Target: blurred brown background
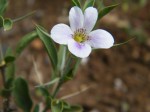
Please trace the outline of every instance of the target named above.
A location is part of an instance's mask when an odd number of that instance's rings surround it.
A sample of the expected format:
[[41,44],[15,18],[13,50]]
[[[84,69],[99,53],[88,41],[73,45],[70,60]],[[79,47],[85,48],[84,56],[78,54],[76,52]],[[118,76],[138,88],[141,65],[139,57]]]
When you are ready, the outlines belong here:
[[[124,42],[130,38],[136,37],[137,38],[124,45],[116,47],[106,50],[97,50],[92,53],[88,59],[83,62],[80,66],[78,73],[74,79],[70,81],[64,86],[60,92],[59,97],[78,91],[83,88],[91,86],[91,88],[77,96],[67,99],[67,101],[73,104],[79,104],[83,106],[86,112],[150,112],[150,45],[150,0],[104,0],[104,5],[109,5],[115,3],[120,3],[120,5],[110,13],[99,21],[98,27],[106,30],[110,32],[114,37],[116,43]],[[34,10],[38,11],[32,16],[22,21],[15,23],[12,30],[5,32],[1,31],[0,37],[3,45],[3,51],[9,46],[14,48],[19,40],[26,34],[34,29],[33,21],[43,26],[49,31],[55,24],[60,23],[68,23],[68,13],[71,7],[71,0],[10,0],[8,8],[6,12],[5,17],[16,18]],[[35,40],[25,50],[19,58],[16,63],[17,68],[16,73],[17,76],[21,76],[28,80],[29,85],[30,83],[31,94],[35,93],[34,92],[34,86],[38,85],[39,83],[34,69],[32,57],[34,57],[38,66],[38,70],[41,74],[41,80],[45,83],[50,80],[50,63],[47,55],[44,49],[43,45],[39,40]],[[33,95],[35,102],[40,100]]]

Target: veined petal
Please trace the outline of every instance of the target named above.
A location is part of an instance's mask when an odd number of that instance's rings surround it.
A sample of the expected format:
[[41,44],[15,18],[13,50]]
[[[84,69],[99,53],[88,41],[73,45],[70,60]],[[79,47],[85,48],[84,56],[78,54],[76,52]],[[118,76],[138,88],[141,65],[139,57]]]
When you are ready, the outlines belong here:
[[83,27],[84,16],[83,15],[82,11],[79,7],[75,6],[72,8],[71,9],[69,13],[69,20],[72,31],[74,31],[78,29]]
[[73,40],[68,41],[69,43],[68,44],[68,48],[70,52],[76,56],[81,58],[85,58],[88,57],[91,52],[91,46],[87,44],[78,43],[72,39]]
[[65,46],[68,42],[68,40],[72,39],[73,32],[72,31],[68,25],[62,24],[58,24],[56,25],[52,28],[52,29],[50,33],[51,33],[51,38],[57,43],[61,44],[65,44]]
[[92,7],[89,7],[85,10],[84,15],[84,25],[83,25],[87,32],[89,33],[93,28],[94,27],[98,17],[98,12],[96,8]]
[[104,30],[100,29],[93,31],[89,34],[89,38],[88,43],[94,48],[109,48],[113,46],[114,42],[113,36],[108,32]]

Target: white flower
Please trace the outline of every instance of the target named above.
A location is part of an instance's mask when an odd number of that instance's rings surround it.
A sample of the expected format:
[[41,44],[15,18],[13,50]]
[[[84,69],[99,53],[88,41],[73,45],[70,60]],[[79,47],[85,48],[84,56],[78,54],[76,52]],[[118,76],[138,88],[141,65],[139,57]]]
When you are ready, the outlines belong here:
[[71,53],[78,57],[83,58],[88,57],[92,50],[92,48],[109,48],[113,46],[114,42],[114,40],[111,34],[104,30],[100,29],[99,29],[92,31],[93,27],[94,27],[98,17],[98,13],[97,9],[93,7],[89,7],[85,10],[84,15],[80,8],[76,6],[75,6],[73,7],[72,7],[69,13],[69,17],[70,27],[68,25],[62,24],[58,24],[53,27],[51,31],[51,38],[57,43],[65,45],[68,45],[68,48]]

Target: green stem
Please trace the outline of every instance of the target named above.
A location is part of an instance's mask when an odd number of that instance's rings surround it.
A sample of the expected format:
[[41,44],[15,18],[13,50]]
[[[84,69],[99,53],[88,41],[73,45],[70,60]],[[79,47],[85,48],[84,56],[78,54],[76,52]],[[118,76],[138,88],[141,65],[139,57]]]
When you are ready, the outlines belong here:
[[52,98],[56,97],[56,96],[59,91],[61,87],[64,82],[64,79],[65,75],[68,71],[68,70],[70,67],[72,61],[72,57],[70,55],[72,54],[68,53],[68,57],[66,58],[68,58],[66,63],[66,67],[64,68],[64,72],[62,69],[61,73],[62,71],[61,75],[62,74],[60,77],[62,78],[60,78],[58,83],[56,87],[52,96],[54,97]]
[[36,11],[33,11],[21,17],[14,19],[13,22],[17,22],[22,20],[34,14]]

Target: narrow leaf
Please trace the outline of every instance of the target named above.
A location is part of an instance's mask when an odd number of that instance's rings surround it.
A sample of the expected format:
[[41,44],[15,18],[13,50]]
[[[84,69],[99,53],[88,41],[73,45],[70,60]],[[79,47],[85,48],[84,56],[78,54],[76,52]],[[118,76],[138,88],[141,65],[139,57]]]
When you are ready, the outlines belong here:
[[37,90],[38,94],[40,94],[40,95],[45,97],[46,98],[50,96],[50,95],[47,89],[43,87],[39,87],[35,90]]
[[4,59],[6,64],[14,61],[15,59],[15,57],[13,56],[6,56],[8,57],[4,57],[6,58]]
[[0,17],[0,28],[3,27],[4,21],[3,17],[1,15]]
[[76,58],[75,60],[76,62],[74,67],[73,74],[75,77],[75,73],[76,74],[81,62],[81,59],[80,58]]
[[3,25],[4,31],[10,30],[11,29],[13,24],[12,20],[7,18],[8,19],[4,19],[4,21]]
[[15,75],[15,65],[13,61],[12,63],[11,63],[7,65],[5,70],[6,82],[7,88],[11,88],[13,85],[12,86]]
[[104,0],[98,0],[94,1],[96,2],[97,9],[100,10],[104,8],[105,7],[104,4]]
[[36,38],[37,38],[37,32],[35,31],[32,32],[26,35],[21,39],[17,45],[16,50],[16,56],[19,56],[24,49]]
[[71,66],[73,62],[71,61],[73,60],[71,56],[68,60],[68,62],[67,62],[65,67],[66,67],[62,78],[60,79],[63,81],[71,80],[75,75],[79,66],[79,65],[81,61],[81,59],[80,58],[76,58],[74,59],[75,61],[74,66]]
[[7,48],[7,50],[5,54],[4,60],[6,64],[14,61],[15,60],[15,56],[13,55],[12,50],[11,48]]
[[76,6],[81,7],[81,4],[79,0],[72,0],[73,5]]
[[44,97],[46,104],[46,109],[49,109],[51,105],[51,99],[52,99],[51,95],[50,95],[48,90],[44,87],[40,87],[36,88],[37,91],[35,92],[39,93],[37,94]]
[[79,106],[72,106],[68,109],[64,109],[63,112],[83,112],[83,108]]
[[65,66],[62,76],[60,80],[61,83],[65,83],[66,81],[70,80],[74,77],[78,67],[80,63],[81,59],[77,58],[75,58],[75,62],[73,62],[73,57],[71,56],[70,55],[68,59],[67,60],[67,64],[66,62]]
[[57,66],[58,70],[60,70],[61,73],[64,68],[65,64],[66,59],[65,61],[66,57],[66,50],[67,50],[66,46],[61,45],[59,48],[58,55],[58,62]]
[[63,110],[63,102],[58,100],[53,100],[51,104],[51,106],[52,112],[62,112]]
[[65,74],[64,74],[63,78],[62,76],[63,81],[67,81],[73,79],[74,75],[73,77],[73,71],[74,69],[73,68],[71,69]]
[[57,55],[56,48],[50,36],[47,32],[45,32],[44,28],[38,25],[36,25],[36,30],[39,36],[39,37],[43,43],[46,49],[50,59],[52,63],[53,68],[56,69],[57,65],[57,61],[58,59]]
[[120,4],[116,4],[114,5],[108,6],[99,11],[98,18],[99,19],[100,19],[111,11]]
[[71,105],[63,101],[63,105],[64,109],[63,107],[63,112],[83,112],[83,108],[81,106],[75,105]]
[[0,15],[3,15],[8,5],[8,0],[0,0]]
[[27,14],[17,18],[13,20],[13,22],[17,22],[27,18],[31,16],[37,12],[35,11],[33,11]]
[[65,100],[60,100],[63,102],[63,107],[64,109],[62,110],[66,109],[70,109],[71,105],[64,101]]
[[95,0],[86,0],[86,2],[85,2],[83,10],[84,10],[89,7],[94,6],[95,2]]
[[15,65],[13,61],[15,60],[15,57],[13,56],[12,49],[10,48],[8,48],[5,54],[5,59],[4,57],[5,62],[7,65],[5,71],[6,85],[6,86],[8,89],[12,88],[15,75]]
[[9,89],[13,87],[13,83],[15,76],[15,66],[14,62],[9,63],[6,67],[5,72],[6,84],[6,88]]
[[48,87],[48,88],[52,86],[50,85],[52,85],[57,82],[58,82],[60,78],[56,78],[51,81],[42,85],[36,86],[35,85],[36,88],[43,87]]
[[123,45],[133,40],[134,39],[136,39],[134,38],[136,37],[132,38],[122,43],[112,45],[114,46],[112,47],[114,47],[118,46]]
[[14,82],[13,94],[16,104],[25,112],[31,112],[32,106],[33,104],[29,94],[29,91],[27,83],[24,79],[20,78],[17,78]]
[[3,98],[7,98],[10,97],[11,93],[11,90],[6,88],[4,88],[0,90],[0,96],[5,97]]
[[39,112],[40,108],[38,104],[34,107],[34,108],[33,112]]

